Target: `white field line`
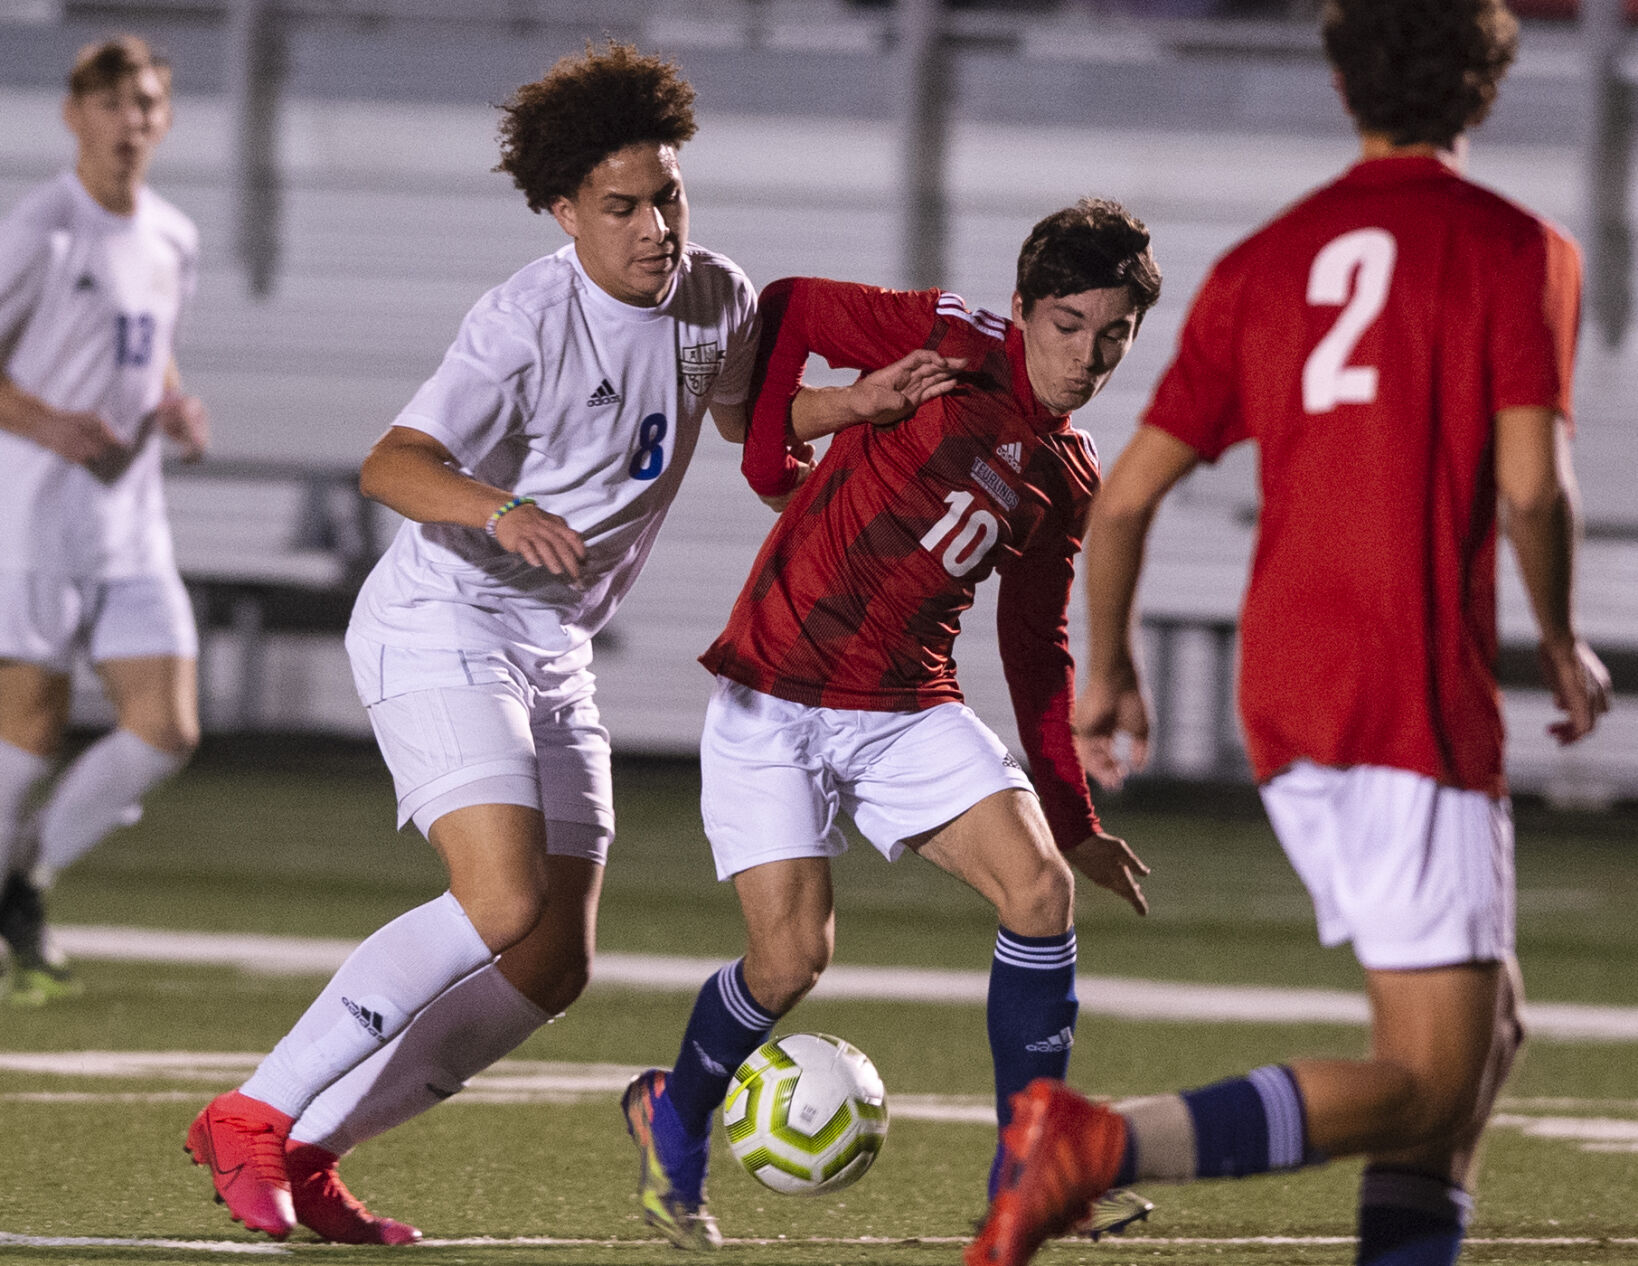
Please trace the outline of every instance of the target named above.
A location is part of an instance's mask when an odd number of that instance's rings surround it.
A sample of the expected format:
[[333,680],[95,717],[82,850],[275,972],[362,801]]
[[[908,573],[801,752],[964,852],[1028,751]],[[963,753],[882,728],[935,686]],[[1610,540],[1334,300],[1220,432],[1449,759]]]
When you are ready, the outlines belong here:
[[157,1249],[271,1256],[289,1254],[290,1250],[277,1244],[231,1241],[53,1236],[28,1236],[0,1231],[0,1248],[16,1247],[35,1248],[110,1248]]
[[[0,1248],[13,1247],[42,1249],[101,1247],[140,1250],[164,1249],[272,1256],[319,1254],[332,1250],[346,1250],[351,1246],[317,1243],[287,1246],[271,1243],[165,1239],[31,1236],[0,1232]],[[1356,1243],[1353,1236],[1317,1236],[1166,1237],[1146,1235],[1139,1230],[1118,1242],[1133,1247],[1340,1247]],[[523,1236],[510,1238],[486,1237],[437,1238],[420,1241],[419,1248],[584,1248],[652,1250],[659,1245],[655,1239],[602,1239]],[[968,1237],[942,1236],[890,1237],[777,1237],[763,1238],[725,1237],[726,1247],[769,1247],[788,1245],[855,1247],[891,1247],[897,1245],[964,1245]],[[1638,1237],[1599,1237],[1583,1236],[1519,1237],[1469,1237],[1464,1244],[1475,1247],[1569,1248],[1638,1246]]]
[[[262,1059],[256,1052],[73,1051],[69,1052],[0,1052],[0,1072],[94,1079],[156,1080],[216,1089],[244,1078]],[[640,1067],[611,1064],[503,1060],[476,1076],[463,1092],[448,1102],[459,1105],[551,1105],[614,1099]],[[1609,1154],[1638,1154],[1638,1101],[1553,1099],[1550,1113],[1530,1112],[1531,1101],[1504,1099],[1491,1123],[1497,1128],[1518,1130],[1528,1137],[1574,1144],[1582,1151]],[[891,1094],[889,1107],[894,1120],[995,1126],[993,1101],[988,1095],[959,1095]],[[0,1092],[0,1102],[44,1104],[163,1102],[201,1099],[204,1089],[147,1091],[37,1090]]]
[[[1128,1019],[1195,1022],[1289,1023],[1313,1022],[1360,1026],[1369,1022],[1365,995],[1346,991],[1253,986],[1203,985],[1082,974],[1076,982],[1082,1013]],[[68,926],[53,929],[60,945],[71,956],[94,959],[233,966],[258,973],[329,975],[357,944],[350,940],[168,931],[118,927]],[[828,969],[812,993],[815,998],[983,1005],[988,990],[987,972],[837,965]],[[1535,1039],[1569,1042],[1638,1042],[1638,1007],[1553,1003],[1526,1003],[1524,1021]],[[593,986],[691,994],[723,964],[715,959],[605,953],[597,957]]]

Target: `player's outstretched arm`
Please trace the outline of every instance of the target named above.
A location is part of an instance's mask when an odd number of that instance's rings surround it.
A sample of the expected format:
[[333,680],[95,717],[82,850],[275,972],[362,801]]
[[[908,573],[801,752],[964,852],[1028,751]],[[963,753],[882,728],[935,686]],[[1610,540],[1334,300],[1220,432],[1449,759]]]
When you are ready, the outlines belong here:
[[[1093,501],[1086,531],[1083,566],[1089,614],[1089,646],[1083,688],[1076,703],[1074,725],[1077,750],[1088,773],[1103,787],[1119,787],[1129,769],[1141,769],[1147,758],[1149,712],[1133,644],[1135,596],[1150,522],[1165,493],[1199,461],[1194,449],[1155,427],[1142,426],[1128,444]],[[1131,745],[1125,755],[1119,748],[1123,734]]]
[[[394,426],[376,442],[361,468],[360,492],[415,521],[450,523],[484,530],[497,511],[515,500],[514,492],[490,486],[461,473],[454,455],[435,437],[408,427]],[[565,520],[533,504],[522,504],[506,511],[494,523],[493,536],[500,546],[569,581],[577,580],[586,551],[582,538]]]
[[1594,652],[1576,635],[1573,623],[1574,552],[1577,533],[1577,494],[1566,429],[1553,410],[1535,407],[1519,407],[1499,411],[1496,418],[1496,477],[1504,530],[1512,543],[1541,636],[1539,655],[1544,679],[1564,717],[1547,728],[1561,744],[1573,743],[1591,731],[1609,706],[1611,684],[1607,670]]
[[802,387],[791,404],[791,428],[799,440],[811,440],[862,422],[884,427],[902,421],[927,402],[954,389],[967,362],[962,358],[943,357],[930,349],[918,348],[891,364],[864,375],[848,386],[824,388]]
[[1073,867],[1097,885],[1112,892],[1132,906],[1139,915],[1147,915],[1148,903],[1138,880],[1150,873],[1150,869],[1123,840],[1099,831],[1080,844],[1066,851],[1064,855]]
[[70,462],[87,466],[114,457],[122,447],[118,438],[104,420],[94,413],[57,410],[0,375],[0,428],[49,449]]

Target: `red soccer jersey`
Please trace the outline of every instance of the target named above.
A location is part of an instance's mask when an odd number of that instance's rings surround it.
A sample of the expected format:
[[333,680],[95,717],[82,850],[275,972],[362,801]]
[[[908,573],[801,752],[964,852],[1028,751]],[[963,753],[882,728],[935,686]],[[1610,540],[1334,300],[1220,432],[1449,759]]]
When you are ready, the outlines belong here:
[[1411,770],[1451,786],[1503,794],[1503,730],[1496,684],[1494,416],[1507,406],[1547,406],[1570,418],[1571,371],[1579,309],[1579,258],[1573,243],[1550,225],[1427,156],[1363,161],[1289,210],[1218,261],[1199,294],[1145,419],[1212,460],[1242,438],[1258,443],[1262,500],[1259,536],[1242,622],[1240,702],[1251,760],[1261,780],[1301,757],[1329,766],[1372,764]]
[[1001,652],[1020,732],[1049,822],[1061,847],[1080,843],[1097,824],[1070,732],[1074,664],[1068,648],[1067,610],[1083,525],[1100,475],[1091,440],[1037,402],[1026,375],[1021,334],[1005,320],[938,291],[896,292],[814,278],[770,284],[759,301],[764,327],[760,359],[766,375],[755,407],[743,465],[756,490],[770,496],[790,486],[785,421],[810,350],[837,367],[874,370],[922,346],[968,362],[961,386],[892,428],[853,425],[835,436],[818,468],[792,499],[763,546],[725,630],[701,659],[709,669],[759,691],[810,706],[906,712],[962,699],[951,648],[977,584],[993,571],[1001,575],[998,618]]

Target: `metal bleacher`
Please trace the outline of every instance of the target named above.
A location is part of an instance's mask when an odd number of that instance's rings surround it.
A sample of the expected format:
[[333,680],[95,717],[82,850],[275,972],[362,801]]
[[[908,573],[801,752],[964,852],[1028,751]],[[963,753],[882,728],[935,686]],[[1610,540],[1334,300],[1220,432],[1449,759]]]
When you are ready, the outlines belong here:
[[[204,464],[171,469],[168,492],[179,557],[201,616],[205,722],[213,729],[307,729],[367,734],[337,637],[358,582],[396,522],[358,497],[355,473],[364,452],[442,355],[463,313],[484,289],[564,240],[493,173],[495,84],[461,81],[454,67],[541,67],[605,28],[598,5],[545,4],[561,21],[498,34],[446,23],[435,40],[401,24],[339,21],[293,41],[290,90],[280,109],[279,256],[269,293],[252,297],[234,252],[233,111],[214,69],[188,74],[182,52],[211,53],[210,2],[103,6],[166,27],[179,60],[177,120],[153,173],[154,186],[196,218],[205,244],[200,286],[179,353],[186,380],[214,412],[217,444]],[[1303,28],[1281,27],[1281,57],[1238,59],[1219,32],[1174,58],[1139,22],[1108,23],[1109,41],[1046,38],[1097,5],[1063,4],[1030,41],[970,40],[950,147],[949,285],[976,306],[1005,307],[1016,246],[1037,216],[1090,191],[1120,197],[1149,222],[1167,290],[1111,387],[1078,418],[1108,459],[1120,449],[1169,354],[1187,300],[1214,257],[1237,237],[1348,160],[1353,147],[1321,64],[1299,46]],[[858,32],[882,21],[838,0],[811,3],[622,5],[615,33],[642,37],[650,13],[670,21],[667,42],[701,90],[701,134],[682,151],[696,239],[733,257],[757,283],[800,272],[903,285],[900,135],[880,83],[880,49],[792,44],[794,23]],[[1590,638],[1610,655],[1626,698],[1597,740],[1562,754],[1539,734],[1552,703],[1530,685],[1531,622],[1509,562],[1504,567],[1502,618],[1515,784],[1589,802],[1638,796],[1638,496],[1638,433],[1625,402],[1638,397],[1638,350],[1589,335],[1583,349],[1577,446],[1592,534],[1583,552],[1582,614]],[[688,752],[696,740],[710,681],[692,661],[718,631],[770,519],[737,475],[737,452],[707,433],[644,577],[598,645],[599,702],[618,746],[631,751]],[[1157,520],[1142,597],[1162,773],[1205,778],[1239,777],[1244,767],[1232,717],[1232,633],[1253,533],[1254,461],[1239,450],[1180,489]],[[1549,35],[1531,43],[1474,155],[1474,174],[1575,226],[1580,156],[1556,127],[1564,115],[1563,48]],[[56,89],[14,66],[60,57],[47,27],[19,40],[0,30],[0,209],[67,161]],[[957,650],[969,700],[1008,737],[1010,709],[995,653],[993,593],[982,593]],[[746,30],[703,20],[755,10],[765,19],[761,47],[745,47]],[[61,46],[91,28],[72,3]],[[848,85],[827,101],[814,65]]]

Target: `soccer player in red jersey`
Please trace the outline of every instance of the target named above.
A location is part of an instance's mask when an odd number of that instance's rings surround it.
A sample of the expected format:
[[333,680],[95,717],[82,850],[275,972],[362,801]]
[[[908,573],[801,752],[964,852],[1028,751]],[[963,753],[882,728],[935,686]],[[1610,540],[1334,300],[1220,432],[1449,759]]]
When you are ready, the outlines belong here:
[[[718,677],[702,740],[703,817],[721,879],[733,878],[747,923],[747,952],[702,988],[673,1069],[641,1074],[625,1095],[628,1125],[643,1154],[642,1195],[647,1219],[680,1245],[705,1248],[721,1241],[703,1203],[710,1120],[735,1070],[816,982],[832,957],[835,924],[829,860],[846,847],[835,822],[838,809],[890,860],[909,848],[989,898],[999,916],[987,1018],[1001,1113],[1029,1080],[1066,1071],[1076,1018],[1072,868],[1144,911],[1138,857],[1099,826],[1069,728],[1074,683],[1066,616],[1081,533],[1100,476],[1094,446],[1066,418],[1101,390],[1128,349],[1161,284],[1145,228],[1115,203],[1088,200],[1041,220],[1022,247],[1011,322],[937,290],[904,293],[812,278],[778,281],[763,291],[762,375],[743,462],[749,482],[766,498],[791,495],[721,635],[701,659]],[[951,648],[978,582],[998,574],[1000,650],[1035,782],[961,700]],[[801,390],[801,371],[811,351],[838,367],[872,371],[918,349],[935,351],[960,377],[894,426],[851,403],[852,388]],[[798,442],[837,432],[816,469],[787,449],[787,428]]]
[[1357,1262],[1375,1266],[1448,1266],[1460,1252],[1477,1142],[1522,1038],[1514,947],[1512,829],[1503,773],[1503,730],[1494,670],[1497,499],[1540,630],[1543,673],[1565,717],[1550,728],[1563,744],[1585,736],[1608,705],[1608,674],[1575,631],[1571,599],[1575,502],[1567,442],[1580,272],[1575,246],[1553,226],[1460,175],[1464,131],[1484,117],[1516,46],[1516,23],[1499,0],[1333,0],[1324,13],[1324,44],[1362,139],[1361,161],[1228,253],[1204,282],[1146,417],[1094,505],[1086,541],[1092,655],[1075,719],[1084,760],[1101,783],[1119,782],[1118,733],[1130,735],[1132,764],[1143,759],[1148,714],[1131,639],[1132,604],[1148,523],[1167,490],[1197,464],[1246,439],[1258,444],[1263,507],[1242,625],[1240,700],[1250,755],[1274,829],[1313,898],[1324,943],[1353,942],[1372,1008],[1372,1051],[1366,1060],[1299,1060],[1186,1093],[1099,1108],[1053,1082],[1033,1085],[1017,1106],[1002,1188],[968,1257],[970,1266],[1016,1266],[1110,1182],[1245,1175],[1363,1154]]

